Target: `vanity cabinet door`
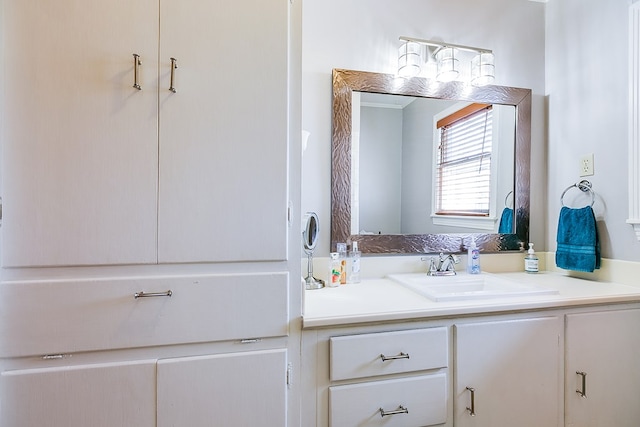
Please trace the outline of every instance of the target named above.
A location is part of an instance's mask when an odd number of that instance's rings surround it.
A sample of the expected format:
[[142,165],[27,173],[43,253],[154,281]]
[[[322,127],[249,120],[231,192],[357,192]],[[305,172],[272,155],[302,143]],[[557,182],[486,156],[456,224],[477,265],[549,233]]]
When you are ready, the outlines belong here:
[[[2,148],[3,211],[2,232],[2,263],[4,267],[148,263],[156,261],[157,149],[157,82],[158,0],[99,0],[40,2],[17,0],[5,0],[3,4],[3,94],[1,98],[3,115]],[[134,89],[133,53],[141,56],[139,81],[143,90]]]
[[145,361],[57,367],[53,368],[31,369],[3,372],[0,376],[0,425],[10,427],[44,426],[49,427],[132,427],[156,427],[155,376],[156,360]]
[[[600,426],[637,427],[640,419],[640,405],[638,405],[638,391],[640,387],[640,370],[637,365],[640,358],[640,335],[637,330],[640,323],[640,309],[631,309],[566,315],[566,356],[565,377],[566,427],[595,427]],[[576,391],[584,392],[584,397]]]
[[252,426],[283,427],[287,426],[286,415],[286,350],[282,349],[205,356],[168,359],[158,361],[157,374],[158,387],[157,396],[158,416],[157,427],[185,426],[194,427],[225,426]]
[[[161,1],[160,88],[160,153],[158,262],[255,261],[286,260],[288,187],[287,173],[288,121],[288,42],[289,0],[251,0],[225,3],[194,0]],[[171,57],[178,60],[174,75],[175,94],[171,90]]]
[[[562,319],[558,317],[537,318],[460,324],[454,326],[455,342],[454,423],[457,427],[494,427],[498,426],[547,427],[561,425],[560,397],[561,385],[560,371],[561,351],[559,342],[562,329]],[[475,415],[471,416],[469,408],[473,406]]]

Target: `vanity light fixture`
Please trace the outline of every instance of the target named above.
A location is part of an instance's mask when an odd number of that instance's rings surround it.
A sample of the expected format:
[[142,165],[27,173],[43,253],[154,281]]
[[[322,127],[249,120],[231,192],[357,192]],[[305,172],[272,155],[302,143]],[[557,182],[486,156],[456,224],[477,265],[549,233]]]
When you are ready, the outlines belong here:
[[[420,74],[422,65],[433,62],[437,64],[436,80],[442,82],[458,80],[462,74],[460,68],[460,52],[471,52],[476,54],[471,61],[470,68],[471,84],[475,86],[482,86],[493,83],[495,76],[494,56],[491,50],[469,46],[459,45],[444,42],[400,36],[400,40],[404,43],[399,49],[398,66],[398,75],[402,77],[412,77]],[[422,56],[423,47],[425,52],[424,60]]]

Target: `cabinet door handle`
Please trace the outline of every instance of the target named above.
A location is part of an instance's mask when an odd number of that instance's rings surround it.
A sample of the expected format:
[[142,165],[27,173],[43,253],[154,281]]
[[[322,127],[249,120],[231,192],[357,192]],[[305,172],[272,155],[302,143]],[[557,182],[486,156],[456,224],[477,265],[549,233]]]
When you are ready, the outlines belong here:
[[176,90],[174,86],[175,82],[175,69],[177,69],[177,59],[172,57],[170,58],[171,62],[170,85],[170,86],[169,90],[174,93],[176,93]]
[[139,55],[134,53],[133,55],[134,61],[134,82],[133,87],[141,91],[141,87],[139,83],[139,66],[142,65]]
[[380,354],[380,357],[383,362],[386,361],[390,360],[405,359],[409,359],[410,357],[408,353],[401,352],[400,354],[393,356],[387,356],[383,354]]
[[576,391],[581,397],[586,398],[586,372],[580,371],[576,371],[577,375],[581,376],[581,389],[577,389]]
[[172,292],[173,291],[170,290],[163,292],[153,292],[155,293],[143,292],[144,291],[134,293],[134,299],[142,298],[155,297],[170,297],[172,296]]
[[476,415],[475,410],[475,389],[471,387],[466,387],[466,388],[470,393],[470,406],[466,408],[466,409],[472,417]]
[[407,408],[401,405],[399,405],[397,409],[390,411],[386,411],[382,408],[379,408],[379,410],[381,417],[390,416],[400,414],[408,414],[408,411],[409,412]]

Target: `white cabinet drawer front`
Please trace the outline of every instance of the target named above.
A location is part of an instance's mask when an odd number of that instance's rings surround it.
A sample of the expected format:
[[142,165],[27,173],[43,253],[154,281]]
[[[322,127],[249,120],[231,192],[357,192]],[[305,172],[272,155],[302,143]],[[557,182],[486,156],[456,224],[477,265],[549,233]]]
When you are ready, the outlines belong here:
[[446,374],[438,374],[341,386],[330,387],[329,391],[330,407],[330,427],[368,426],[403,427],[416,427],[433,425],[445,423],[447,416],[447,385]]
[[[279,273],[130,278],[102,280],[4,282],[0,287],[0,357],[11,357],[109,349],[230,340],[248,338],[283,336],[288,334],[288,272]],[[134,298],[134,293],[157,293],[159,296]],[[165,296],[170,289],[172,296]]]
[[335,337],[331,337],[330,344],[331,351],[330,360],[330,377],[332,381],[346,379],[441,368],[448,367],[448,339],[447,328],[443,327],[436,328]]

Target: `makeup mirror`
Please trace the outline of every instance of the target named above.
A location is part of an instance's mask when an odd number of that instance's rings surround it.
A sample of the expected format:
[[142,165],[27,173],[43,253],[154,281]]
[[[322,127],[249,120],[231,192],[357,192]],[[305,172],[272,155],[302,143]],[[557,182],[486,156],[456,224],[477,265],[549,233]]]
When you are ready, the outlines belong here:
[[313,276],[313,253],[319,237],[319,223],[317,215],[315,212],[306,212],[303,222],[303,228],[302,235],[304,251],[307,254],[308,260],[307,276],[305,278],[305,288],[310,290],[324,288],[324,281]]

